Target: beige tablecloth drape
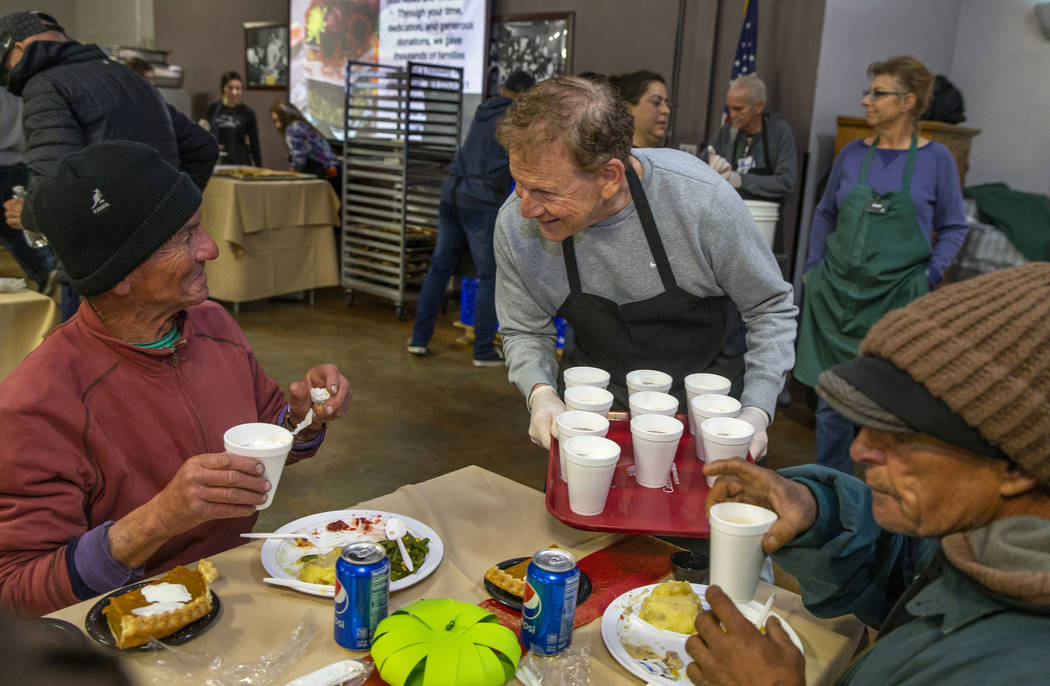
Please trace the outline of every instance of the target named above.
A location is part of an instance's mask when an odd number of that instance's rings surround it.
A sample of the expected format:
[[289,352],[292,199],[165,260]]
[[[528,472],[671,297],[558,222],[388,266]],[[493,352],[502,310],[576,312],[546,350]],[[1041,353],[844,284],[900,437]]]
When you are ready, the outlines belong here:
[[0,293],[0,381],[4,378],[38,345],[57,322],[58,318],[58,307],[53,300],[35,291],[26,289],[10,293]]
[[[418,484],[405,486],[390,494],[357,505],[362,508],[382,510],[414,518],[432,527],[442,538],[445,549],[444,560],[433,574],[417,584],[391,594],[391,611],[423,598],[448,598],[475,603],[488,598],[483,586],[484,571],[497,561],[530,554],[554,542],[581,557],[618,540],[618,535],[583,531],[570,528],[547,514],[542,493],[473,465]],[[214,624],[203,634],[182,646],[182,650],[221,655],[227,663],[253,661],[286,639],[307,613],[313,616],[319,627],[318,634],[299,661],[274,683],[282,683],[338,660],[362,655],[341,649],[333,640],[333,609],[330,601],[263,584],[261,578],[268,576],[259,559],[260,542],[254,542],[212,557],[221,575],[213,587],[222,602],[222,611]],[[807,678],[809,684],[826,684],[843,671],[863,634],[863,625],[853,617],[821,621],[805,611],[797,595],[780,588],[773,608],[793,626],[805,646]],[[592,684],[641,684],[617,664],[603,644],[599,619],[575,630],[572,644],[586,647],[592,656]],[[142,683],[150,683],[159,673],[156,656],[148,653],[125,653],[125,662]],[[94,601],[86,601],[52,614],[82,626],[86,614]],[[764,601],[773,587],[762,583],[756,599]],[[193,675],[195,684],[204,680],[204,662]],[[308,503],[303,503],[303,515],[312,513]]]
[[211,179],[204,193],[202,208],[202,224],[219,246],[219,257],[206,265],[211,298],[220,300],[240,302],[339,284],[335,237],[332,227],[339,223],[339,202],[329,183],[321,179],[299,180],[240,180],[219,176]]

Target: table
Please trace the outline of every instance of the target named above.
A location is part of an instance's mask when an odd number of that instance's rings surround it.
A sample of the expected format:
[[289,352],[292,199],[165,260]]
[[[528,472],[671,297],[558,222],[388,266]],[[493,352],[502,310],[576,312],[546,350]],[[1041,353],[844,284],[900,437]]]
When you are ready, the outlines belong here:
[[6,377],[42,340],[58,320],[58,308],[55,301],[35,291],[24,289],[10,293],[0,293],[0,380]]
[[333,226],[339,225],[339,202],[329,183],[320,179],[296,180],[245,180],[216,176],[210,180],[203,195],[202,224],[219,246],[219,257],[206,264],[210,295],[214,299],[233,302],[236,310],[239,303],[293,292],[338,285],[338,263]]
[[[542,493],[473,465],[357,505],[362,508],[386,510],[418,519],[434,528],[444,540],[445,558],[431,577],[390,596],[391,611],[423,597],[479,602],[489,597],[481,584],[485,570],[497,561],[530,553],[556,542],[581,557],[619,540],[621,535],[574,530],[547,514]],[[267,575],[259,559],[260,542],[253,542],[211,557],[221,575],[213,586],[222,603],[221,615],[205,633],[182,646],[179,650],[222,655],[227,662],[251,662],[286,639],[307,613],[313,617],[320,630],[298,663],[274,683],[281,683],[340,659],[363,655],[341,649],[332,638],[333,612],[331,601],[263,584],[261,579]],[[804,643],[808,684],[825,684],[841,673],[856,649],[865,628],[855,617],[819,620],[804,610],[798,595],[779,588],[774,609],[792,625]],[[587,647],[592,657],[592,683],[640,686],[641,682],[622,669],[609,653],[601,639],[599,619],[575,630],[573,644]],[[147,653],[123,653],[128,670],[145,685],[157,671],[154,654]],[[83,625],[84,616],[95,601],[91,599],[49,615]],[[763,602],[773,587],[761,581],[757,599]],[[203,680],[203,668],[193,675],[197,683]],[[306,503],[302,514],[312,512]]]

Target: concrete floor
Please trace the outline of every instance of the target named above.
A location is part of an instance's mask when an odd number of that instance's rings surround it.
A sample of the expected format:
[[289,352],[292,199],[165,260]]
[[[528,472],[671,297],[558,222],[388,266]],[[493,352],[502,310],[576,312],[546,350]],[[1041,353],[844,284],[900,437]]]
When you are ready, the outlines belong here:
[[[313,365],[334,362],[351,383],[353,398],[348,413],[331,427],[318,455],[286,469],[271,507],[262,512],[256,530],[270,531],[305,514],[345,507],[473,463],[534,488],[543,489],[546,473],[546,453],[531,443],[527,434],[529,417],[522,398],[506,377],[505,368],[473,368],[471,346],[458,341],[464,330],[453,325],[458,317],[457,304],[450,301],[448,312],[440,317],[428,357],[411,356],[405,350],[413,322],[397,322],[391,302],[358,292],[353,308],[346,306],[341,288],[318,290],[313,308],[305,301],[275,299],[241,305],[239,321],[266,372],[285,388]],[[773,468],[809,462],[814,454],[813,416],[805,404],[802,386],[792,384],[793,404],[780,408],[769,430],[771,450],[768,465]],[[6,252],[0,249],[0,276],[22,276],[17,266]]]

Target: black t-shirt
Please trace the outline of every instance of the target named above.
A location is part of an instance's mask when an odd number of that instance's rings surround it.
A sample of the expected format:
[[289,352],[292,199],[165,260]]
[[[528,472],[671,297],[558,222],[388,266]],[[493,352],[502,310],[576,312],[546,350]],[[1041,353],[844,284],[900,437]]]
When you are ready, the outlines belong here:
[[220,148],[219,164],[230,164],[262,166],[261,156],[256,118],[253,110],[243,103],[231,108],[224,105],[220,100],[209,105],[206,114],[212,132],[217,138]]

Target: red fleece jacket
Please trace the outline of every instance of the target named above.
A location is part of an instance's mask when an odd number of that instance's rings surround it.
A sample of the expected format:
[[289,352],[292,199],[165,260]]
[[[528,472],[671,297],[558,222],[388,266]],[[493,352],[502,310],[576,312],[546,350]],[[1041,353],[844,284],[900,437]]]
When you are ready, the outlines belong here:
[[[0,601],[27,614],[44,614],[78,601],[67,563],[67,546],[72,540],[111,520],[117,520],[155,496],[171,479],[186,459],[197,454],[223,451],[223,434],[229,427],[246,422],[273,422],[287,402],[278,385],[263,372],[242,331],[220,305],[207,302],[179,314],[180,339],[173,348],[154,350],[138,348],[111,337],[90,306],[84,303],[76,316],[57,329],[0,384],[0,566]],[[212,521],[172,537],[144,565],[147,576],[239,545],[239,533],[250,531],[257,516]]]

